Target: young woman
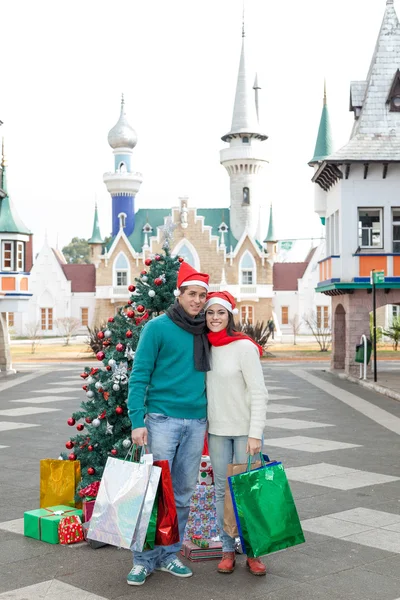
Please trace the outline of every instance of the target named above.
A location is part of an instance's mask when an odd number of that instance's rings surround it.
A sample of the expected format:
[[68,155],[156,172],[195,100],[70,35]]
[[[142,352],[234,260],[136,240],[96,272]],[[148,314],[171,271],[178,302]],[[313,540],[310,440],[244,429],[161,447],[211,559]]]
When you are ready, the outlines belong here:
[[[218,573],[233,573],[235,566],[235,539],[231,537],[223,530],[225,489],[227,466],[231,463],[246,463],[249,455],[255,455],[261,451],[263,431],[266,423],[266,412],[268,393],[265,386],[260,359],[263,349],[249,337],[235,330],[233,316],[235,308],[235,300],[229,292],[216,292],[208,294],[205,308],[208,337],[211,347],[212,370],[207,373],[207,380],[209,451],[215,478],[217,517],[223,548],[223,557],[218,566]],[[247,565],[253,575],[266,575],[266,568],[259,558],[247,557]]]

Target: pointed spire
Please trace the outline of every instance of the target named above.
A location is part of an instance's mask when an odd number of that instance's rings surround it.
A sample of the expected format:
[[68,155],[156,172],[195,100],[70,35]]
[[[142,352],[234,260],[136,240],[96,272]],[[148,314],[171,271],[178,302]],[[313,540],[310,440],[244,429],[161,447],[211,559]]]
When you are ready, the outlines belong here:
[[2,157],[1,164],[2,168],[1,177],[1,183],[0,187],[6,194],[0,203],[0,233],[15,233],[29,234],[33,233],[28,229],[20,218],[8,195],[8,192],[6,176],[6,162],[4,148],[4,137],[2,143]]
[[2,138],[2,152],[1,169],[2,167],[1,173],[0,188],[6,193],[7,193],[7,189],[6,168],[6,162],[4,146],[4,135]]
[[273,211],[272,204],[271,202],[270,209],[270,214],[268,232],[266,237],[264,241],[264,243],[271,242],[276,243],[277,241],[274,229],[273,215]]
[[324,79],[324,88],[323,107],[320,122],[314,153],[313,157],[309,164],[322,161],[332,153],[333,149],[332,135],[331,130],[330,121],[327,103],[326,82]]
[[103,240],[100,233],[100,228],[99,223],[97,205],[97,201],[95,204],[95,209],[93,227],[92,236],[88,241],[89,244],[102,244]]
[[230,132],[221,138],[224,141],[228,141],[236,134],[244,133],[253,134],[259,139],[264,140],[268,137],[259,132],[259,128],[256,110],[256,105],[254,95],[248,73],[246,61],[245,44],[244,19],[243,17],[242,30],[242,44],[237,82],[233,113],[231,128]]

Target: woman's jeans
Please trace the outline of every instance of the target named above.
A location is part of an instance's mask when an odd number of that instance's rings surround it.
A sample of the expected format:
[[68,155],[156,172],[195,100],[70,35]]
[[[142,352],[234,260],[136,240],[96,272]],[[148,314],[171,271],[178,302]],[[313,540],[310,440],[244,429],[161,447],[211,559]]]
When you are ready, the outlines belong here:
[[223,530],[224,520],[224,506],[227,466],[232,463],[242,464],[247,463],[248,458],[246,451],[248,436],[220,436],[209,434],[209,449],[210,457],[214,473],[216,500],[217,520],[220,531],[220,536],[222,543],[222,548],[223,552],[235,552],[235,539],[230,536]]
[[156,413],[151,413],[146,415],[145,421],[148,432],[148,444],[154,460],[168,460],[170,468],[178,518],[180,541],[170,546],[156,546],[153,550],[134,553],[134,564],[144,566],[150,572],[159,567],[167,564],[176,557],[181,548],[190,507],[190,501],[195,489],[197,482],[207,423],[207,419],[179,419]]

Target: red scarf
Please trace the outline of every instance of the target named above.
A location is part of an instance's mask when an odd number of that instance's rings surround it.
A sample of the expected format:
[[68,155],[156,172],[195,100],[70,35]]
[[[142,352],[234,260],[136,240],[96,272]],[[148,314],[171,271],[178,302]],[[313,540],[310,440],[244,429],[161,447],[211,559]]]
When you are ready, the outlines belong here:
[[257,347],[261,357],[263,355],[263,351],[262,347],[258,344],[250,337],[240,332],[233,332],[233,336],[228,336],[226,328],[218,332],[208,332],[207,335],[208,339],[212,346],[217,346],[217,347],[226,345],[236,341],[245,339],[250,341]]

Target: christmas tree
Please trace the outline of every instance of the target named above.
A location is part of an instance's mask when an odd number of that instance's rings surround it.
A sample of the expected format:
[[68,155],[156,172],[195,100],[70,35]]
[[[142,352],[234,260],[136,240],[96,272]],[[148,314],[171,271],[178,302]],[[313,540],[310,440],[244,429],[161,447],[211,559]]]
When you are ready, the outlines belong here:
[[64,459],[79,460],[81,464],[82,478],[77,491],[101,479],[108,456],[125,457],[131,445],[131,425],[126,404],[128,393],[128,383],[134,355],[141,332],[147,321],[166,310],[175,300],[177,273],[182,257],[171,257],[169,245],[173,229],[167,224],[164,229],[163,253],[152,256],[144,260],[147,270],[143,270],[135,285],[128,286],[131,296],[126,306],[108,319],[107,327],[98,333],[98,338],[102,341],[103,349],[95,355],[101,364],[95,368],[86,367],[80,376],[84,379],[83,389],[87,397],[81,404],[81,409],[73,413],[67,422],[69,426],[77,428],[78,434],[71,437],[65,444],[70,453],[60,455]]

